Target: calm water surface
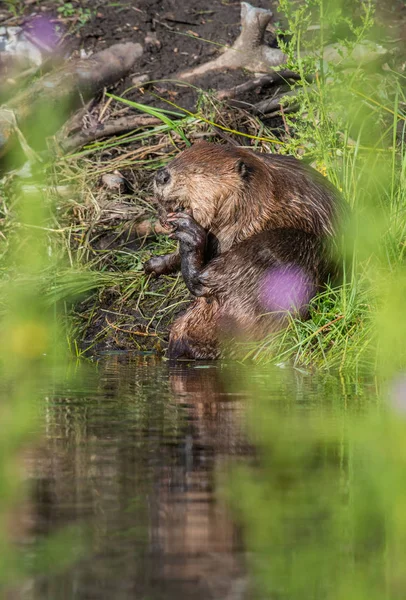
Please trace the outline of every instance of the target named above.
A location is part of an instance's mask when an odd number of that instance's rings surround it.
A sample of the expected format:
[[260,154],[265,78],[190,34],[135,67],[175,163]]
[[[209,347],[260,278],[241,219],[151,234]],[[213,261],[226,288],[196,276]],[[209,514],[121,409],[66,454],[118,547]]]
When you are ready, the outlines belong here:
[[[269,395],[277,406],[282,406],[284,414],[307,419],[312,414],[316,420],[321,405],[331,423],[346,410],[350,398],[354,411],[362,410],[365,392],[361,394],[356,383],[345,386],[336,377],[320,383],[316,377],[293,372],[275,386],[264,374],[247,371],[255,382],[255,393],[240,383],[242,367],[211,364],[176,363],[175,367],[151,357],[130,358],[118,355],[105,358],[74,383],[59,384],[41,401],[37,423],[42,439],[25,457],[30,496],[24,515],[20,542],[27,554],[39,542],[73,526],[78,550],[70,548],[69,567],[46,565],[43,571],[27,579],[17,596],[27,600],[154,599],[191,598],[235,600],[252,597],[241,530],[234,522],[220,487],[232,464],[255,463],[253,445],[247,441],[247,401],[255,405],[255,395]],[[305,478],[308,471],[325,473],[331,462],[331,454],[318,444],[310,451],[315,458],[300,471]],[[297,444],[296,420],[291,426],[284,419],[283,443]],[[342,473],[344,461],[339,445],[332,459]]]
[[215,497],[216,471],[222,469],[230,456],[245,455],[248,446],[241,426],[242,396],[227,393],[221,380],[219,366],[178,364],[175,368],[153,359],[128,359],[116,355],[101,361],[96,371],[63,389],[62,385],[46,398],[39,425],[45,441],[27,455],[28,477],[32,492],[26,521],[29,532],[26,543],[32,543],[69,525],[79,526],[85,547],[84,555],[62,574],[42,575],[27,582],[23,597],[31,599],[174,598],[226,598],[241,586],[245,578],[239,536],[222,501]]

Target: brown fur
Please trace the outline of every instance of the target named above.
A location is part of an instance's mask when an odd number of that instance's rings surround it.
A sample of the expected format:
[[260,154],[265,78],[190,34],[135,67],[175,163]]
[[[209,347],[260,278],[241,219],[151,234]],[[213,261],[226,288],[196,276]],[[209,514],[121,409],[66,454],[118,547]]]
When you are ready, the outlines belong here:
[[262,275],[272,266],[297,264],[310,276],[316,290],[326,281],[331,265],[325,251],[325,240],[334,236],[344,210],[342,200],[337,190],[317,172],[293,157],[261,154],[245,149],[201,142],[187,149],[168,165],[163,184],[156,178],[155,191],[161,207],[160,216],[165,221],[167,213],[180,210],[191,212],[193,219],[209,233],[206,263],[199,275],[203,298],[199,298],[173,325],[170,338],[170,354],[174,356],[182,355],[197,358],[213,358],[219,355],[218,340],[224,328],[226,334],[234,327],[250,337],[261,337],[281,326],[287,316],[265,314],[257,300]]
[[336,216],[338,192],[324,177],[301,161],[289,156],[259,154],[247,149],[201,142],[187,149],[169,164],[167,168],[171,175],[171,180],[158,195],[161,205],[168,211],[181,207],[191,209],[194,219],[218,238],[222,251],[229,249],[232,245],[264,230],[278,228],[291,228],[317,234],[333,233]]

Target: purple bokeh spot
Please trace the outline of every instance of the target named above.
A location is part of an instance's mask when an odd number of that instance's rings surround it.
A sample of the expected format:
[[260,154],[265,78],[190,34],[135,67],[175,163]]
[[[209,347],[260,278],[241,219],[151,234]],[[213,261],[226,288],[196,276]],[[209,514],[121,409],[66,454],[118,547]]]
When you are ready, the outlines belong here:
[[266,310],[271,312],[278,311],[301,312],[311,299],[315,292],[315,286],[305,271],[296,265],[286,265],[278,267],[274,267],[268,270],[260,283],[259,294],[259,300],[261,304]]
[[62,34],[59,24],[50,19],[43,16],[35,16],[25,22],[23,28],[24,36],[39,48],[49,52],[55,49],[59,44]]
[[406,375],[401,375],[392,383],[390,391],[390,401],[394,409],[398,412],[406,416]]

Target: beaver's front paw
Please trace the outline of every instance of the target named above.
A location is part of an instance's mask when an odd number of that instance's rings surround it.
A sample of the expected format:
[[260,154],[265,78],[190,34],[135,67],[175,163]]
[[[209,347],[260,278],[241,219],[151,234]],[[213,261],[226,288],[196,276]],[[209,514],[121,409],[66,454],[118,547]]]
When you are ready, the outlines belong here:
[[182,249],[190,250],[205,249],[207,235],[205,229],[192,218],[188,213],[179,213],[170,213],[167,218],[167,222],[175,229],[169,236],[179,241]]

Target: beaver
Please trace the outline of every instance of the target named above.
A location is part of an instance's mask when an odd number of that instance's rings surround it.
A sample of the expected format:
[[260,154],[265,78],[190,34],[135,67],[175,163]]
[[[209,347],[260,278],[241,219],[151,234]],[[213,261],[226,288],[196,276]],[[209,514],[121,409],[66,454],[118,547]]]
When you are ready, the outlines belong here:
[[309,301],[338,270],[334,256],[332,240],[336,239],[343,216],[346,212],[345,203],[338,190],[319,173],[302,161],[291,156],[259,153],[247,148],[203,142],[199,142],[188,148],[155,175],[154,188],[159,208],[159,217],[162,224],[171,228],[171,236],[179,241],[179,252],[151,258],[144,266],[146,272],[158,275],[174,272],[180,268],[187,287],[197,299],[172,325],[169,341],[169,358],[213,359],[220,355],[220,338],[232,337],[238,333],[249,339],[260,339],[283,326],[292,312],[305,316]]

